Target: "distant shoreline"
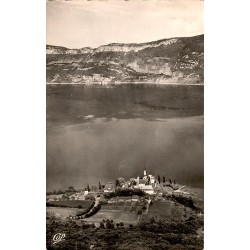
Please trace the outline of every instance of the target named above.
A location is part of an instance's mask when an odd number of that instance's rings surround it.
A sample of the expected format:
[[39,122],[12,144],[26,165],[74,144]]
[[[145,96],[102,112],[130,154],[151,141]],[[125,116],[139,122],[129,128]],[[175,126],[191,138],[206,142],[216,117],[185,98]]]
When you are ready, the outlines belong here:
[[180,83],[163,83],[139,82],[123,82],[109,83],[105,84],[101,83],[66,83],[46,82],[46,85],[80,85],[93,86],[91,85],[98,86],[107,86],[124,85],[149,85],[164,86],[168,85],[175,86],[204,86],[204,84],[194,84],[190,83],[186,84]]

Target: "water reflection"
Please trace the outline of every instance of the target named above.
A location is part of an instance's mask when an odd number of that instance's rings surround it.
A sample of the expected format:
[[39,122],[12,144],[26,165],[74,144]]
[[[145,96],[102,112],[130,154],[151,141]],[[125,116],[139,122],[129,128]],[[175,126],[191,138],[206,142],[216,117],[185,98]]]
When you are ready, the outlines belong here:
[[[79,89],[69,88],[69,92],[57,86],[57,88],[47,90],[47,186],[48,190],[67,187],[72,184],[77,187],[84,186],[88,183],[106,182],[120,176],[127,178],[136,175],[146,169],[153,174],[171,177],[184,184],[199,186],[203,186],[204,135],[203,130],[204,126],[203,115],[203,89],[188,90],[156,89],[147,90],[110,89],[80,88],[83,94],[79,94]],[[162,109],[166,106],[176,107],[178,109]],[[148,106],[156,108],[151,111]]]

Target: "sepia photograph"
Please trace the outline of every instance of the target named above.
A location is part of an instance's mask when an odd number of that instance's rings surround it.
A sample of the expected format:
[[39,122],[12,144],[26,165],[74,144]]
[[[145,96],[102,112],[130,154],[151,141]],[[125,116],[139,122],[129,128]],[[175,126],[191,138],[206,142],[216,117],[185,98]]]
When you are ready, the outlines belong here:
[[232,250],[249,249],[249,164],[250,121],[249,117],[250,91],[247,75],[250,57],[248,28],[250,1],[157,0],[13,0],[1,2],[1,130],[1,188],[2,192],[1,221],[1,249],[52,250]]
[[203,12],[204,2],[200,0],[91,0],[46,0],[46,249],[86,249],[149,250],[153,249],[186,250],[204,250],[204,17]]

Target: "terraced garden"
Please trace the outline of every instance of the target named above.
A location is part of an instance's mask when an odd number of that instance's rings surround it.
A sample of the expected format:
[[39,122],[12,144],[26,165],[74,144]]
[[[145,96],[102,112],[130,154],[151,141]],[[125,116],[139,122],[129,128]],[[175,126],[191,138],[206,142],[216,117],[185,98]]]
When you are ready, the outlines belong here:
[[47,216],[65,217],[76,216],[80,214],[83,214],[86,210],[90,206],[93,201],[89,200],[71,200],[67,201],[55,201],[47,202],[46,205],[46,210]]
[[149,209],[147,214],[142,214],[140,218],[140,221],[146,221],[151,220],[149,219],[153,217],[156,219],[162,219],[172,221],[181,221],[184,213],[184,207],[177,204],[172,201],[171,201],[165,200],[167,201],[154,201],[152,205],[149,206]]
[[137,202],[114,202],[116,203],[103,204],[99,212],[89,218],[85,218],[84,221],[89,222],[98,223],[102,222],[103,219],[107,219],[112,220],[116,223],[122,222],[125,224],[131,224],[135,225],[138,221],[138,217],[137,213],[142,207],[141,203]]

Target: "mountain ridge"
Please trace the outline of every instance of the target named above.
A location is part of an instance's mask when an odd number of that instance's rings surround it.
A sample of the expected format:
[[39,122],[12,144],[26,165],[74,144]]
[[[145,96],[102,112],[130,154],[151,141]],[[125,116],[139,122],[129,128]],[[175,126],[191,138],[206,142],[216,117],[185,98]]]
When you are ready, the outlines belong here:
[[204,34],[192,37],[168,38],[150,42],[142,43],[111,43],[106,45],[102,45],[96,48],[85,47],[78,49],[71,49],[59,46],[46,45],[47,79],[47,83],[88,83],[86,84],[98,83],[105,84],[126,82],[131,83],[146,82],[168,84],[203,84],[204,56]]
[[89,48],[94,50],[102,46],[120,45],[131,45],[131,46],[140,44],[141,45],[151,44],[164,41],[173,39],[186,38],[205,37],[204,36],[204,34],[200,34],[198,35],[186,37],[180,37],[164,38],[148,42],[136,43],[110,43],[102,45],[96,47],[92,47],[88,46],[79,48],[70,48],[63,46],[54,45],[50,44],[46,44],[46,46],[62,48],[70,50],[80,50],[85,48]]

